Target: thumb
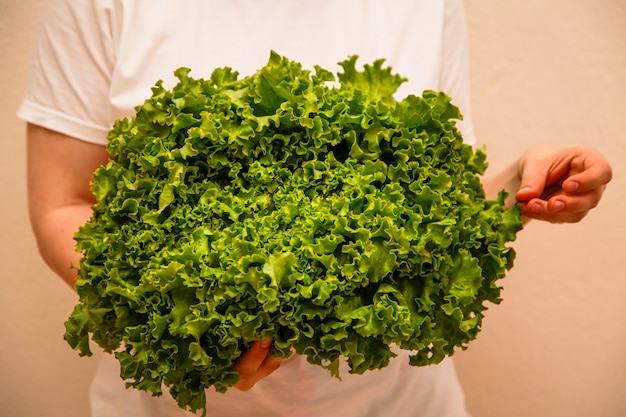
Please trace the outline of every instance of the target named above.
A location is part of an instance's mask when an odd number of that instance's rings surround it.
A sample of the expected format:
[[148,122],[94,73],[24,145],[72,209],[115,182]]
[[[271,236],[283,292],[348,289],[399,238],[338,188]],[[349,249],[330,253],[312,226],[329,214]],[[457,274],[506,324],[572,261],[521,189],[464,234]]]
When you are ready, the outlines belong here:
[[526,202],[541,196],[546,186],[546,169],[539,162],[526,159],[520,165],[519,173],[520,179],[520,184],[515,196],[516,200],[520,202]]
[[563,181],[567,176],[570,165],[567,158],[567,153],[562,149],[549,146],[537,146],[528,150],[520,160],[519,169],[520,186],[516,194],[517,201],[522,202],[527,202],[533,199],[538,198],[542,199],[560,189]]

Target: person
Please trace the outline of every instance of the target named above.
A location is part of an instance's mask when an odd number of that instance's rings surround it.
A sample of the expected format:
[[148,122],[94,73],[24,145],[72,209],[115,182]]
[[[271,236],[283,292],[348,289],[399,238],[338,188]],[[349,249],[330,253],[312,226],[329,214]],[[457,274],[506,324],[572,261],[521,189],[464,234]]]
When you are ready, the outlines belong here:
[[[417,93],[429,89],[447,92],[466,117],[459,125],[466,142],[476,144],[470,114],[466,23],[461,0],[326,0],[306,1],[274,0],[108,0],[43,0],[36,31],[27,91],[18,113],[27,123],[27,147],[29,214],[42,258],[72,288],[77,272],[68,266],[78,264],[80,254],[74,252],[73,232],[90,218],[94,199],[89,187],[93,171],[109,159],[105,148],[107,133],[115,119],[132,116],[134,108],[150,96],[150,88],[159,79],[172,86],[174,69],[184,66],[192,69],[192,77],[208,77],[215,67],[229,66],[246,76],[265,64],[271,49],[312,69],[315,64],[331,70],[350,55],[357,55],[363,64],[382,57],[393,70],[409,79],[397,94]],[[208,416],[240,416],[254,414],[278,416],[406,416],[466,417],[468,413],[452,361],[447,359],[437,366],[411,368],[403,351],[386,369],[355,376],[342,372],[342,382],[330,377],[324,369],[310,365],[298,355],[282,361],[269,355],[272,341],[258,341],[237,361],[236,370],[242,375],[239,384],[225,394],[208,392]],[[524,217],[553,223],[581,221],[598,203],[611,176],[611,166],[597,150],[582,146],[564,148],[532,147],[501,172],[483,178],[488,197],[506,188],[522,208]],[[124,387],[115,360],[105,354],[91,389],[91,404],[93,417],[186,416],[167,395],[158,397]]]

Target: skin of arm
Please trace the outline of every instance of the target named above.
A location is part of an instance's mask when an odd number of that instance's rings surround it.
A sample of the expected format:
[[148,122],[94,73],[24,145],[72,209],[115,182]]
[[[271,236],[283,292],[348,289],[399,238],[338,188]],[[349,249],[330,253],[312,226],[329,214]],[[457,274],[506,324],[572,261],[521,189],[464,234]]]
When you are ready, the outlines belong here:
[[77,272],[72,266],[77,266],[81,255],[75,251],[74,234],[81,225],[88,221],[91,216],[91,207],[95,202],[89,186],[94,170],[108,161],[108,155],[104,146],[85,142],[33,124],[27,124],[27,171],[28,205],[31,225],[36,238],[40,254],[49,267],[73,289]]

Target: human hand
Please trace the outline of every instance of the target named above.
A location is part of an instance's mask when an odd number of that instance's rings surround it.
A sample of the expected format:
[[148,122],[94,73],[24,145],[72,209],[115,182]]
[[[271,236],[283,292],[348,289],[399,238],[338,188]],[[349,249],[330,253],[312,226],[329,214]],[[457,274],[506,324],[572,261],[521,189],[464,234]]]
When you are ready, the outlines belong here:
[[588,147],[556,148],[542,146],[533,148],[526,152],[520,160],[518,171],[520,182],[520,186],[515,196],[522,209],[522,213],[525,219],[536,219],[556,223],[575,223],[583,219],[591,209],[597,206],[609,181],[612,177],[612,171],[611,167],[604,157],[596,150]]
[[240,380],[235,386],[238,390],[246,391],[250,389],[260,380],[274,372],[281,365],[282,358],[269,356],[273,351],[272,340],[261,340],[253,343],[250,347],[236,362],[233,369],[241,375]]

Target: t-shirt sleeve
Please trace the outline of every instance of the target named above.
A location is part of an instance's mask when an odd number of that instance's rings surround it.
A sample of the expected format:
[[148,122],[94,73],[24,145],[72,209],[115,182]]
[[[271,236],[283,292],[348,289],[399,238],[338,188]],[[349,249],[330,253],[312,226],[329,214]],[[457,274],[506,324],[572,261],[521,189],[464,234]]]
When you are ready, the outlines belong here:
[[111,127],[108,120],[109,107],[108,92],[113,64],[112,16],[106,14],[105,1],[45,0],[41,4],[37,25],[35,31],[28,71],[28,80],[26,92],[18,111],[18,116],[24,120],[81,140],[106,145],[107,134]]
[[465,143],[475,146],[477,142],[471,115],[471,104],[469,62],[469,45],[467,23],[462,0],[447,0],[445,8],[442,47],[440,82],[440,90],[452,97],[452,103],[458,107],[463,115],[463,120],[457,124],[463,135]]

